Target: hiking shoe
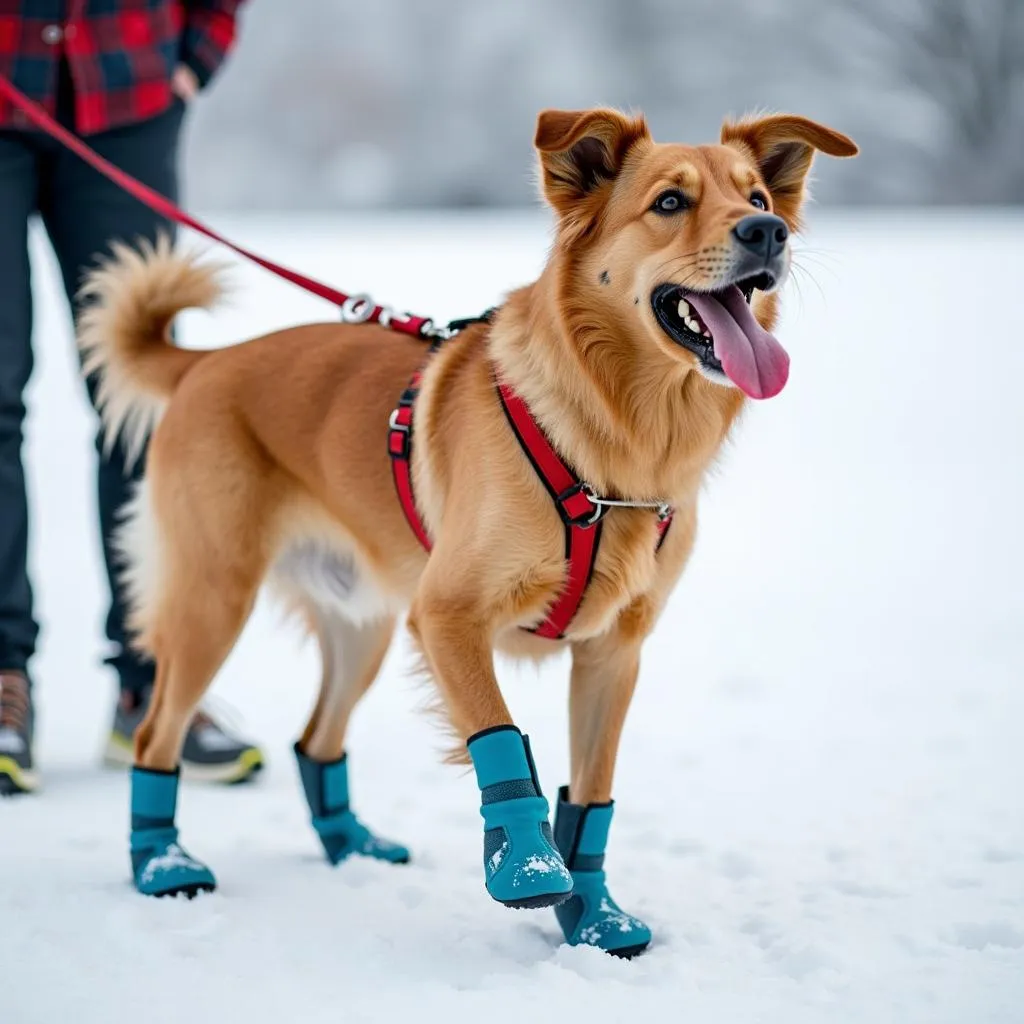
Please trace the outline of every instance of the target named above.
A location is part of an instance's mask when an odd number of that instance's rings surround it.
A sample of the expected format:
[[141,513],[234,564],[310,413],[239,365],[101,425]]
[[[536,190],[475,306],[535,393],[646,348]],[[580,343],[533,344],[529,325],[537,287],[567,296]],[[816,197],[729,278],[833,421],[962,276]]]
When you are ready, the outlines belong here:
[[[229,784],[247,781],[263,767],[264,759],[259,747],[233,736],[207,712],[198,710],[187,732],[182,752],[181,773],[183,778],[203,782]],[[108,767],[131,767],[134,763],[134,734],[147,712],[152,692],[149,688],[141,696],[122,690],[103,760]]]
[[31,792],[38,788],[39,780],[34,770],[32,748],[34,728],[34,713],[27,676],[19,671],[0,671],[0,796]]

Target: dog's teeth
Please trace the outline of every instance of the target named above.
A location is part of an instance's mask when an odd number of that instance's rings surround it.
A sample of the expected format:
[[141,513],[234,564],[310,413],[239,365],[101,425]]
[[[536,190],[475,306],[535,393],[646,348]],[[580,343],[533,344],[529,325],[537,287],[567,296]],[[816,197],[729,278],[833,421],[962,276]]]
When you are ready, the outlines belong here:
[[697,321],[688,316],[685,320],[686,327],[696,334],[700,334],[701,330]]
[[710,339],[711,338],[711,334],[708,330],[704,330],[703,333],[703,337]]
[[678,306],[678,314],[681,319],[685,319],[689,317],[691,312],[689,304],[686,300],[680,299]]

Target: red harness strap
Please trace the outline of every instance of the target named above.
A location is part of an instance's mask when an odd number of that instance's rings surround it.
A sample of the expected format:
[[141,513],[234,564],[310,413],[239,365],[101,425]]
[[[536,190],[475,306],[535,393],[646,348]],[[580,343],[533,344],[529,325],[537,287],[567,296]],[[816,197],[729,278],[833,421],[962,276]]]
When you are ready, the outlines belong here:
[[393,478],[401,506],[410,526],[423,547],[429,552],[432,544],[416,507],[413,489],[411,465],[413,417],[414,402],[418,395],[422,378],[422,369],[414,375],[391,416],[389,424],[388,449],[391,457]]
[[[581,603],[595,566],[601,535],[601,521],[607,508],[593,500],[586,486],[557,453],[522,399],[508,384],[499,384],[498,391],[502,406],[517,439],[551,497],[565,527],[565,555],[568,565],[565,585],[543,622],[529,631],[544,638],[559,639],[564,636]],[[426,550],[431,551],[431,543],[415,503],[411,472],[414,403],[418,395],[422,376],[421,370],[413,378],[391,416],[388,443],[396,489],[404,513],[413,531]],[[670,512],[658,518],[656,550],[660,550],[672,521]]]
[[591,500],[582,482],[560,457],[533,417],[523,399],[506,384],[501,384],[498,389],[504,411],[521,446],[553,500],[565,527],[565,556],[568,564],[566,583],[544,621],[531,631],[542,637],[557,639],[562,637],[579,607],[593,571],[599,546],[604,508]]

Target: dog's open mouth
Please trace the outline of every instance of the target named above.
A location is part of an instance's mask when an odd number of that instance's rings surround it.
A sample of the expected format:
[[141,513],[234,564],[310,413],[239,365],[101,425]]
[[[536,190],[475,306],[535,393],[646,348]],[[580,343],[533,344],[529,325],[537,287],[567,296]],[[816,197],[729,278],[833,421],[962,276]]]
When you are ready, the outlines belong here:
[[725,376],[750,397],[760,399],[772,397],[781,391],[788,379],[789,357],[778,341],[757,322],[749,305],[753,289],[770,287],[774,282],[764,273],[756,277],[710,292],[695,292],[671,283],[660,284],[651,295],[652,308],[658,323],[671,340],[695,354],[707,376]]

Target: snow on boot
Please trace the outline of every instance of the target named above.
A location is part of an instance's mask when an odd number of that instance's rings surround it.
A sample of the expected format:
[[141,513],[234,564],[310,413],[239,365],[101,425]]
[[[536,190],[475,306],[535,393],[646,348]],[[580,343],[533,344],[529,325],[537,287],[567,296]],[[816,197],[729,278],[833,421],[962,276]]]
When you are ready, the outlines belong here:
[[482,731],[471,738],[467,744],[481,792],[481,814],[484,820],[484,861],[486,889],[496,901],[516,909],[535,908],[555,905],[567,899],[573,888],[572,879],[555,845],[549,820],[549,806],[541,791],[528,741],[514,726],[503,726]]

